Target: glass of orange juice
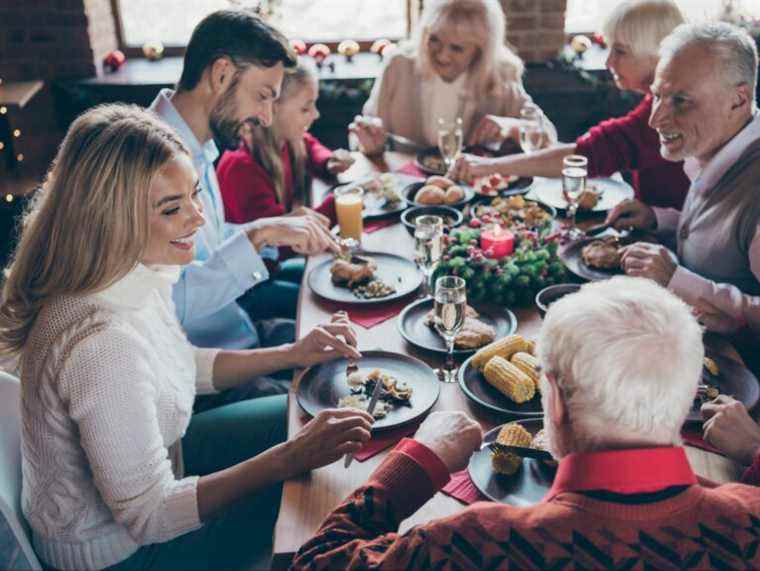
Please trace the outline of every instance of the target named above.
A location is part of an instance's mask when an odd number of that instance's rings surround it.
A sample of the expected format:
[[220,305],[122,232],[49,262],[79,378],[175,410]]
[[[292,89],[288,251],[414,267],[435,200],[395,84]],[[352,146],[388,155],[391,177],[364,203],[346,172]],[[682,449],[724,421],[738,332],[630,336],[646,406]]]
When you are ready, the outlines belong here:
[[361,243],[361,237],[363,230],[363,221],[362,217],[363,203],[363,189],[358,186],[346,186],[335,189],[335,206],[340,232],[342,238],[352,238]]

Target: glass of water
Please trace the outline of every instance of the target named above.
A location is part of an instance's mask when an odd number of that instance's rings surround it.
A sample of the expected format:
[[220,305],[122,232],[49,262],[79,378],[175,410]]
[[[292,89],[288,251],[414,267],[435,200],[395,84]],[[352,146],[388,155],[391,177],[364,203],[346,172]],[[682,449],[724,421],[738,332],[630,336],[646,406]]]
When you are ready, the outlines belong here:
[[415,230],[414,234],[415,242],[415,261],[423,274],[424,278],[423,293],[423,297],[429,297],[430,279],[441,258],[442,252],[443,221],[442,217],[433,215],[424,215],[415,218]]
[[579,155],[569,155],[564,157],[563,161],[562,178],[562,192],[567,204],[567,215],[571,222],[570,232],[572,237],[577,237],[580,233],[576,225],[576,215],[578,208],[578,200],[580,195],[585,189],[588,170],[588,161],[587,157]]
[[446,167],[447,172],[451,168],[456,158],[461,152],[463,144],[463,125],[461,116],[452,121],[441,118],[438,119],[438,147]]
[[519,129],[520,144],[524,152],[529,154],[542,148],[545,139],[544,118],[543,114],[539,108],[533,104],[527,104],[520,110],[520,117],[521,121]]
[[434,296],[434,311],[435,327],[446,343],[447,353],[445,366],[437,371],[438,377],[442,382],[451,383],[456,382],[457,371],[453,356],[455,338],[464,325],[466,310],[466,283],[464,279],[454,276],[442,276],[436,280]]

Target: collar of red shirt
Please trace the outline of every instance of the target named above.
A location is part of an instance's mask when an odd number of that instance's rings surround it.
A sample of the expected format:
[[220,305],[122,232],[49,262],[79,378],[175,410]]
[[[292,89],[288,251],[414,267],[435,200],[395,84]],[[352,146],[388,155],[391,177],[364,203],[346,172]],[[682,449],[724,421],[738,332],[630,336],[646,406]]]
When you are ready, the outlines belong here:
[[564,492],[572,492],[600,490],[623,494],[648,493],[658,491],[673,486],[685,486],[697,484],[697,480],[682,447],[658,447],[570,454],[561,460],[553,484],[543,501],[548,501]]

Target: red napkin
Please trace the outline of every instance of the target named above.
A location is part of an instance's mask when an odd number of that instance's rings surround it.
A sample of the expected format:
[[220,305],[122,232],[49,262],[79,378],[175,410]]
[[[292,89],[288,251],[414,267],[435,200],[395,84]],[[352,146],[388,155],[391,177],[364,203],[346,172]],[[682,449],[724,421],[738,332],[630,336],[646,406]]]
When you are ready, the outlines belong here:
[[363,447],[360,451],[354,454],[354,458],[358,461],[362,462],[395,445],[403,438],[414,434],[419,426],[418,421],[410,425],[404,426],[393,430],[385,431],[374,436]]
[[478,501],[488,501],[474,485],[468,473],[467,469],[451,474],[451,479],[445,487],[440,491],[468,505]]
[[397,224],[398,220],[394,218],[390,218],[392,219],[387,219],[371,221],[364,224],[364,233],[371,233],[383,228]]
[[428,174],[423,171],[413,162],[410,162],[405,164],[395,171],[396,172],[422,178],[427,178]]
[[410,302],[409,296],[387,303],[368,305],[364,306],[326,302],[329,309],[333,312],[340,310],[347,312],[350,320],[366,329],[369,329],[381,323],[398,315]]
[[684,426],[681,431],[681,435],[684,443],[704,450],[722,455],[726,455],[723,452],[708,443],[703,439],[702,434],[701,425],[697,425],[697,427],[692,427]]

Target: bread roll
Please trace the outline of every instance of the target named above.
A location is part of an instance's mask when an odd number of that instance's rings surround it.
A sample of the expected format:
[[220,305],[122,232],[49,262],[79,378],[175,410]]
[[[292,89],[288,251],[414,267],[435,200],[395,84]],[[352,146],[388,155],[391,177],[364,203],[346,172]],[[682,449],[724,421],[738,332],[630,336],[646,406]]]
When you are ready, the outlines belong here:
[[433,185],[445,190],[451,186],[454,185],[454,181],[443,176],[429,176],[426,181],[426,185]]
[[453,204],[458,202],[463,199],[465,195],[464,191],[461,187],[456,185],[451,185],[446,191],[444,200],[446,204]]
[[444,203],[445,199],[445,192],[440,187],[433,185],[426,185],[419,189],[415,196],[415,202],[425,205],[440,205]]

